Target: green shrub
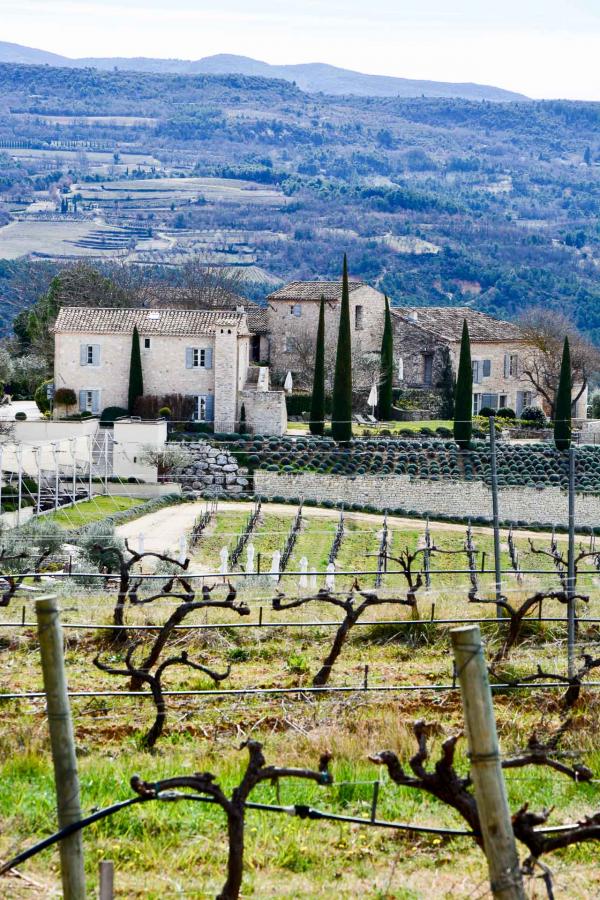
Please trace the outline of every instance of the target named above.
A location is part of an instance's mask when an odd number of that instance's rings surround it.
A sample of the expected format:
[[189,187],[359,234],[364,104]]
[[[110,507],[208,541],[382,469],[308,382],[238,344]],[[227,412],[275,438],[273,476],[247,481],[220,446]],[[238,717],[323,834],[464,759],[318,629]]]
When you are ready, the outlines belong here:
[[172,415],[171,409],[166,406],[162,406],[158,411],[158,417],[161,418],[165,418],[170,419]]
[[128,410],[124,408],[116,406],[110,406],[103,409],[99,421],[111,423],[115,421],[116,419],[129,416]]
[[521,415],[521,421],[531,427],[545,427],[547,420],[542,408],[534,406],[528,406],[523,408]]
[[496,414],[498,418],[515,419],[516,417],[515,411],[513,409],[506,407],[502,407],[498,409]]
[[34,396],[34,400],[40,412],[45,413],[50,411],[50,402],[47,395],[47,387],[53,383],[53,379],[49,379],[42,382],[35,391]]
[[77,398],[74,390],[70,388],[60,388],[55,391],[54,400],[55,405],[69,407],[75,406],[77,402]]

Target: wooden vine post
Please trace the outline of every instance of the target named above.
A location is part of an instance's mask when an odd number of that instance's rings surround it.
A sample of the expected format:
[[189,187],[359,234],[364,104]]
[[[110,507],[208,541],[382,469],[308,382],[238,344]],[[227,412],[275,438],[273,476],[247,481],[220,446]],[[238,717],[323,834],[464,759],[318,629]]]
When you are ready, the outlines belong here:
[[[65,674],[63,637],[56,596],[50,595],[36,600],[36,611],[42,668],[54,772],[57,801],[58,825],[62,828],[81,819],[80,791],[75,750],[75,742]],[[64,900],[85,900],[86,889],[82,832],[78,831],[60,842],[61,874]]]
[[493,897],[497,900],[525,900],[521,871],[503,777],[491,694],[479,625],[452,628],[451,635],[457,672],[460,684],[466,731],[472,768],[471,772]]

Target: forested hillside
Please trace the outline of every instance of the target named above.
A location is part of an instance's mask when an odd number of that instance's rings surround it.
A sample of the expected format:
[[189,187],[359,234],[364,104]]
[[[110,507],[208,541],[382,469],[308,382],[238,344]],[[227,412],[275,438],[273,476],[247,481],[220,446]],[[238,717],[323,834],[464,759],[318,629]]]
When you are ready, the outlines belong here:
[[[351,273],[387,290],[395,304],[472,304],[485,311],[512,318],[528,306],[544,304],[568,313],[582,329],[600,342],[600,104],[559,101],[498,103],[459,100],[347,97],[306,94],[288,82],[249,76],[170,75],[0,64],[0,224],[20,214],[22,204],[52,191],[57,182],[65,195],[102,181],[105,195],[111,178],[128,179],[134,188],[139,179],[178,176],[245,180],[245,192],[225,202],[206,196],[156,212],[139,205],[126,222],[160,224],[183,235],[241,229],[254,264],[270,275],[285,279],[338,275],[343,251],[348,253]],[[21,264],[17,259],[0,270],[0,290],[17,305],[25,301],[14,286]],[[121,167],[100,172],[86,152],[92,147],[110,147]],[[15,148],[20,143],[45,156],[43,167]],[[267,205],[255,202],[257,189],[269,186],[275,192]],[[154,162],[124,167],[126,153]],[[126,204],[122,202],[109,221],[122,221]],[[76,142],[80,152],[60,155],[69,142]],[[90,202],[89,213],[80,205],[77,215],[98,214]]]

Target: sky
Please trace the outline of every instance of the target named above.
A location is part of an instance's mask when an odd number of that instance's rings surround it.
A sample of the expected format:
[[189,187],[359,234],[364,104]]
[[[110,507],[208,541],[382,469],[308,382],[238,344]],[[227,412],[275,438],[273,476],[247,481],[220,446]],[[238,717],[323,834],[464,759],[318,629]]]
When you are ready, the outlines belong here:
[[274,63],[323,62],[368,73],[456,82],[473,81],[514,90],[535,98],[557,97],[600,101],[600,0],[347,0],[97,0],[0,0],[0,39],[71,56],[146,56],[194,59],[218,53],[235,53]]

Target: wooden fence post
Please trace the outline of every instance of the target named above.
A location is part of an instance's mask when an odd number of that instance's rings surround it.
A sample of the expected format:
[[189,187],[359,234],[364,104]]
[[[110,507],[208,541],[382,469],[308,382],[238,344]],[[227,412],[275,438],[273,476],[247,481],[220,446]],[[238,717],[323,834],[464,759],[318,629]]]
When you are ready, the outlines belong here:
[[503,777],[491,693],[479,625],[471,625],[450,630],[456,667],[460,685],[467,737],[472,768],[471,772],[493,897],[497,900],[525,900],[521,871]]
[[99,866],[99,900],[114,900],[114,863],[111,861],[100,861]]
[[[42,668],[56,789],[58,824],[62,828],[81,819],[80,795],[73,729],[64,666],[63,638],[56,596],[50,595],[36,600],[36,611]],[[85,879],[82,832],[79,831],[61,841],[59,845],[64,900],[85,900]]]

